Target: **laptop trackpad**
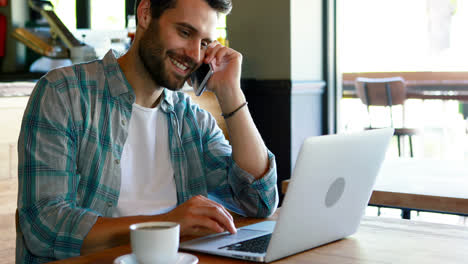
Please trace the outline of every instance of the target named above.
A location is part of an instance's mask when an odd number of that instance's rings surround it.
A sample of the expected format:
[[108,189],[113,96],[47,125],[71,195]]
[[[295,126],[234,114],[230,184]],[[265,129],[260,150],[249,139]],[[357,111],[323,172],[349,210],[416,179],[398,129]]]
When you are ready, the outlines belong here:
[[205,237],[189,241],[184,243],[184,246],[189,247],[191,246],[217,248],[237,243],[238,242],[243,241],[270,233],[270,232],[255,230],[243,229],[239,229],[236,234],[223,233]]
[[209,248],[214,249],[250,239],[268,234],[273,232],[274,227],[276,223],[275,221],[265,221],[263,222],[243,227],[238,229],[236,234],[231,234],[227,232],[216,234],[211,235],[195,239],[181,243],[180,247],[183,249],[205,249]]

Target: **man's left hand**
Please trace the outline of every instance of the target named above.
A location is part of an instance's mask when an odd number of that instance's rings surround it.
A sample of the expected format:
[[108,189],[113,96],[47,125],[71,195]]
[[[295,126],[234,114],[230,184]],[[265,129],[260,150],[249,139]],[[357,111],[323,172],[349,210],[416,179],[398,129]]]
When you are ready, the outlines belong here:
[[230,48],[221,45],[218,41],[214,41],[208,46],[203,63],[209,63],[213,66],[214,73],[210,80],[209,80],[207,88],[215,93],[219,97],[225,98],[233,95],[237,92],[236,89],[240,89],[240,79],[241,73],[242,55],[238,52]]

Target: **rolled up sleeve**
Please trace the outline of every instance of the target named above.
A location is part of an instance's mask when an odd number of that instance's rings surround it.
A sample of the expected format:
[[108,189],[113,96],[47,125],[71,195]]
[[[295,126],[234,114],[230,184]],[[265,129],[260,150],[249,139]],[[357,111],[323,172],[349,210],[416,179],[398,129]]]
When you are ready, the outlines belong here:
[[228,182],[237,198],[238,203],[243,210],[245,215],[259,217],[267,217],[273,214],[277,208],[279,197],[278,199],[276,164],[274,155],[268,150],[269,164],[269,169],[262,178],[257,179],[250,174],[239,167],[233,159],[231,159],[231,164],[228,177]]
[[204,157],[205,172],[207,181],[209,198],[218,202],[230,210],[242,215],[252,217],[268,217],[274,213],[278,205],[277,174],[275,155],[268,150],[269,166],[268,170],[262,178],[258,179],[238,166],[232,156],[232,149],[215,120],[210,114],[205,112],[206,117],[202,120],[207,123],[200,126],[205,128],[204,146],[203,148],[205,152]]
[[[80,255],[81,248],[84,238],[95,223],[99,215],[95,212],[80,208],[73,207],[71,204],[59,199],[48,199],[48,201],[40,201],[36,204],[19,210],[20,227],[27,248],[30,253],[39,257],[45,257],[53,259],[63,259]],[[45,206],[40,204],[45,202]]]

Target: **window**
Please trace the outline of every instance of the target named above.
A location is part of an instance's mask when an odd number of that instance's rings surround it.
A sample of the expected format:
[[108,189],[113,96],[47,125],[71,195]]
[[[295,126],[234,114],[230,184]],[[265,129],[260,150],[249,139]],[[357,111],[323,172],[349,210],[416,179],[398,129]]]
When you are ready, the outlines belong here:
[[[111,5],[108,0],[91,0],[91,29],[100,30],[121,30],[126,28],[125,9],[125,0],[113,0]],[[72,30],[76,29],[76,0],[49,0],[54,6],[56,14],[69,29]],[[219,39],[226,39],[226,16],[221,14],[220,17],[217,29]]]
[[[125,29],[125,0],[114,0],[110,2],[106,0],[90,0],[91,8],[91,29],[102,30],[120,30]],[[69,29],[73,31],[76,27],[76,0],[50,0],[54,7],[56,14]]]
[[68,29],[72,30],[76,28],[76,1],[74,0],[50,0],[54,7],[54,10],[57,15],[60,19],[65,25]]
[[226,15],[222,14],[221,14],[218,21],[217,30],[217,37],[219,42],[224,45],[229,46],[229,44],[227,41],[226,21]]
[[468,24],[468,1],[452,0],[389,0],[385,1],[363,0],[356,0],[352,1],[340,0],[338,7],[338,51],[340,67],[342,72],[370,72],[405,71],[467,71],[466,63],[468,59],[468,36],[465,31]]
[[91,29],[100,30],[121,30],[126,28],[125,9],[125,0],[111,0],[113,1],[105,0],[91,0]]

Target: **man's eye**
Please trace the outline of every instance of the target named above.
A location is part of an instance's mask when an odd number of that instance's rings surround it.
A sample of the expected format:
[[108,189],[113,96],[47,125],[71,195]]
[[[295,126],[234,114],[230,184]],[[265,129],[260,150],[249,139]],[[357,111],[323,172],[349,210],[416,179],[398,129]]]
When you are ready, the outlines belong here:
[[210,43],[205,42],[201,42],[201,49],[207,49],[207,48],[209,44]]
[[187,37],[191,34],[187,31],[185,30],[180,30],[180,32],[181,36],[186,37]]

